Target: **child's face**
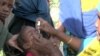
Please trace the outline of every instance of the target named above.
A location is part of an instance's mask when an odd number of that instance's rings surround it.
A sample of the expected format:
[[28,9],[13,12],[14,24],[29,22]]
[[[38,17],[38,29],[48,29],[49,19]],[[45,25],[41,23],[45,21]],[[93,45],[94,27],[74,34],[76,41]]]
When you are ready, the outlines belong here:
[[[22,37],[25,41],[24,45],[25,44],[26,45],[27,43],[28,47],[29,48],[34,47],[34,37],[39,37],[39,36],[35,28],[31,27],[28,27],[24,29],[22,33],[23,33],[23,37]],[[25,49],[27,49],[26,47]]]
[[0,0],[0,19],[4,20],[7,16],[8,17],[11,12],[12,8],[13,8],[14,0]]

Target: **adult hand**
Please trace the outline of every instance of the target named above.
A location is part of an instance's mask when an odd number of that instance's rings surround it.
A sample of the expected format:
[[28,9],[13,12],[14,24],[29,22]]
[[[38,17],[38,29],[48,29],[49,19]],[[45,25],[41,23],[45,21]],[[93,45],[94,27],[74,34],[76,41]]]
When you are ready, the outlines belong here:
[[17,41],[16,41],[18,34],[15,35],[13,35],[8,41],[8,45],[10,45],[10,46],[15,48],[22,52],[24,51],[22,49],[18,47]]
[[55,35],[56,34],[56,30],[46,21],[41,18],[39,18],[38,17],[37,22],[40,21],[40,25],[37,25],[37,26],[39,29],[51,34],[51,35]]
[[33,48],[45,54],[50,54],[51,55],[55,53],[57,54],[61,54],[59,48],[52,43],[51,40],[46,39],[42,37],[38,38],[35,38],[34,36],[34,45],[36,46]]

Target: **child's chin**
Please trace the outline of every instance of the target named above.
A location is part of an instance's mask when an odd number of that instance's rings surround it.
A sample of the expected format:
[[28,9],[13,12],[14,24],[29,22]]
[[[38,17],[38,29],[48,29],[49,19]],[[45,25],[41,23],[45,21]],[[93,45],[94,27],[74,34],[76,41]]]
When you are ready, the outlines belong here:
[[7,17],[8,16],[0,16],[0,19],[5,20]]

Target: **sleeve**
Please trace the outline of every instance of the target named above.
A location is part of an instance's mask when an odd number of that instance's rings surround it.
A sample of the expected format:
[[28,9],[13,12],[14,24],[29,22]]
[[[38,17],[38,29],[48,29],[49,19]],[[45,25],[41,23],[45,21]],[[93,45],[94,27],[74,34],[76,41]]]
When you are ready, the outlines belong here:
[[38,17],[41,17],[45,20],[52,25],[53,25],[53,24],[50,14],[49,5],[47,1],[48,0],[38,0]]
[[39,16],[44,17],[48,16],[49,12],[49,8],[47,0],[38,0],[38,12],[39,10],[38,14]]
[[64,3],[69,1],[65,0],[60,0],[59,4],[60,2],[59,9],[59,18],[62,24],[66,19],[66,15],[70,15],[67,13],[69,13],[68,9],[69,10],[68,6],[70,6],[66,3]]

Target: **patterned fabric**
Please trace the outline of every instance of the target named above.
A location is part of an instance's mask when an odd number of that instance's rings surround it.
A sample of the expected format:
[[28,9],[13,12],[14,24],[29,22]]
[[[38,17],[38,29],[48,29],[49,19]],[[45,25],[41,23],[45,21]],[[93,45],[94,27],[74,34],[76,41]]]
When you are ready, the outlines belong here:
[[[82,38],[86,38],[88,36],[95,37],[96,33],[96,30],[95,23],[98,17],[97,15],[98,11],[97,6],[98,8],[98,4],[96,4],[98,0],[93,4],[89,1],[88,0],[89,3],[88,2],[87,5],[87,6],[83,4],[86,2],[83,2],[82,4],[81,0],[65,0],[60,0],[60,18],[61,22],[67,31],[68,29],[69,33],[70,31],[72,35],[73,34],[75,36]],[[91,7],[87,8],[89,6],[90,6]],[[82,1],[86,1],[84,0],[82,0]],[[89,4],[92,4],[91,5],[88,5]]]
[[[96,36],[96,30],[95,23],[98,17],[97,14],[99,10],[100,12],[100,0],[60,0],[60,19],[62,23],[66,30],[72,34],[74,36],[76,36],[83,39],[82,46],[81,44],[80,51],[84,48],[85,48],[85,47],[90,41],[92,39]],[[65,56],[69,56],[67,55],[71,56],[72,55],[75,56],[77,53],[75,50],[74,53],[75,51],[74,55],[73,55],[73,51],[65,44],[64,46],[64,50]]]
[[93,10],[95,7],[96,9],[98,5],[100,1],[100,0],[91,0],[93,1],[89,0],[81,0],[81,4],[82,10],[83,12],[87,12]]

